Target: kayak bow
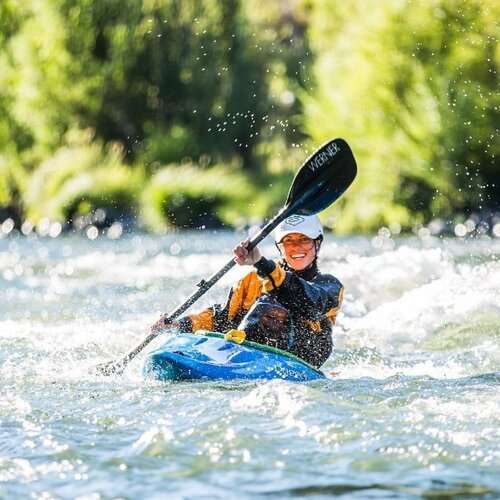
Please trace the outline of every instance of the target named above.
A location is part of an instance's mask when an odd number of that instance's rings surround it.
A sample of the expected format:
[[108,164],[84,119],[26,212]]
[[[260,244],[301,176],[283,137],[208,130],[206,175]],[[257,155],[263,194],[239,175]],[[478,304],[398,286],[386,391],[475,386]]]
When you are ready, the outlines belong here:
[[238,344],[225,340],[223,334],[208,331],[205,335],[183,334],[168,338],[160,348],[148,355],[143,369],[144,375],[161,381],[176,380],[213,380],[222,379],[226,380],[239,379],[281,379],[293,381],[308,381],[326,378],[322,372],[301,359],[288,352],[268,346],[248,341]]

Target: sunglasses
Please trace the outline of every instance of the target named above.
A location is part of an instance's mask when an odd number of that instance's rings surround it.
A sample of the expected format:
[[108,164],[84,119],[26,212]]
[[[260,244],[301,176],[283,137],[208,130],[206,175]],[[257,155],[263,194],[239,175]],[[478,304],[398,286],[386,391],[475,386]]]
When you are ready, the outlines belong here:
[[283,248],[287,248],[299,246],[305,249],[311,249],[314,245],[314,240],[310,238],[306,237],[296,238],[287,238],[285,237],[278,245]]

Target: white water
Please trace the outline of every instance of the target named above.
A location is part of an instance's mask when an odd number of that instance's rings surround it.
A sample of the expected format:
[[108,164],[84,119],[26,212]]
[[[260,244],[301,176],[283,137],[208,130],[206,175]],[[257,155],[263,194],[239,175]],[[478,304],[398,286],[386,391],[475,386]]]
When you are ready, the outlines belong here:
[[[401,498],[429,494],[499,496],[500,378],[500,240],[386,240],[383,245],[366,238],[327,239],[322,250],[321,269],[337,276],[346,286],[345,302],[334,331],[336,350],[323,369],[339,373],[327,382],[304,384],[282,382],[163,384],[146,382],[141,378],[141,355],[121,377],[106,379],[88,373],[89,366],[122,355],[140,342],[159,313],[171,310],[193,291],[195,283],[224,266],[239,235],[229,233],[209,234],[198,232],[158,238],[135,234],[116,241],[67,236],[54,239],[4,237],[0,242],[0,497],[41,496],[45,491],[47,498],[162,497],[168,493],[178,497],[323,496],[344,493],[353,497]],[[246,269],[232,270],[197,304],[198,308],[224,299],[228,288]],[[267,256],[275,255],[269,242],[262,247]]]

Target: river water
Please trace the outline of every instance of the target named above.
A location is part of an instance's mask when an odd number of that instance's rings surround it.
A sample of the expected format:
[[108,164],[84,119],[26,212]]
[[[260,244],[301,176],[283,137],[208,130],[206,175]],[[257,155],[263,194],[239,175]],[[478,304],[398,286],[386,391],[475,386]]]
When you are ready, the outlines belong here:
[[[55,239],[11,236],[0,239],[0,498],[279,498],[287,497],[406,498],[431,497],[500,498],[500,239],[457,239],[325,238],[320,268],[337,276],[346,285],[345,303],[334,331],[335,351],[323,369],[339,373],[328,380],[306,384],[281,381],[188,383],[159,383],[142,380],[140,355],[121,377],[103,378],[89,373],[89,367],[124,354],[139,343],[160,312],[171,310],[193,291],[195,283],[214,272],[228,260],[231,247],[242,235],[201,231],[160,237],[129,235],[116,240],[63,235]],[[195,309],[223,299],[228,288],[246,269],[234,268],[199,303]],[[276,253],[270,241],[263,244],[263,252],[270,257]]]

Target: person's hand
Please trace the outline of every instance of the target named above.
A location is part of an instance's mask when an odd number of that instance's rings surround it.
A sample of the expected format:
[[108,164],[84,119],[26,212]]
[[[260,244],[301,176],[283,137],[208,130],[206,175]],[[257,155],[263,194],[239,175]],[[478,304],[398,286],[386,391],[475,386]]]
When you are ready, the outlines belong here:
[[152,333],[158,333],[168,328],[179,328],[180,324],[176,321],[172,321],[170,322],[169,323],[167,315],[162,315],[159,320],[152,325],[150,329]]
[[233,249],[234,261],[239,265],[253,265],[261,259],[261,254],[257,247],[255,247],[249,252],[247,248],[249,244],[249,239],[243,241]]

